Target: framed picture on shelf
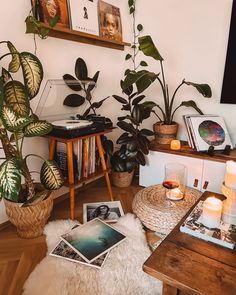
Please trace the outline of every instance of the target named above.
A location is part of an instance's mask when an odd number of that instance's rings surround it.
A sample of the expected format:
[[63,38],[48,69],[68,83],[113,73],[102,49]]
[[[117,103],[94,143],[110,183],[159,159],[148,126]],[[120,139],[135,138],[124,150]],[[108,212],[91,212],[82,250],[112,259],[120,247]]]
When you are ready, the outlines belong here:
[[104,202],[88,203],[84,203],[83,206],[83,222],[85,223],[95,218],[99,218],[106,222],[116,222],[120,217],[124,215],[123,209],[121,205],[120,201],[112,201],[108,202]]
[[99,35],[98,14],[98,0],[68,0],[70,1],[71,21],[72,29],[90,34],[97,35]]
[[34,14],[37,19],[42,22],[46,24],[49,24],[49,20],[55,18],[53,17],[58,17],[58,19],[57,23],[55,27],[63,27],[68,28],[70,27],[69,8],[68,4],[68,0],[32,0],[32,6],[34,10]]
[[120,10],[119,8],[112,5],[103,1],[99,1],[99,21],[100,35],[103,37],[117,41],[122,41],[122,25],[121,21]]

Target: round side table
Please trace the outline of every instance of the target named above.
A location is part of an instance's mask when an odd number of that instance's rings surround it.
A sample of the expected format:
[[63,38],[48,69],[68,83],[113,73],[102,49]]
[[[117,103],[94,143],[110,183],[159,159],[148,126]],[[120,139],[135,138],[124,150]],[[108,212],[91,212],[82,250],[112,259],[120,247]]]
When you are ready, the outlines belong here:
[[165,193],[165,188],[161,185],[154,185],[141,190],[135,195],[132,206],[133,211],[141,221],[147,228],[162,234],[167,234],[170,232],[202,194],[201,192],[191,188],[186,188],[185,197],[181,200],[177,201],[173,201],[166,198]]

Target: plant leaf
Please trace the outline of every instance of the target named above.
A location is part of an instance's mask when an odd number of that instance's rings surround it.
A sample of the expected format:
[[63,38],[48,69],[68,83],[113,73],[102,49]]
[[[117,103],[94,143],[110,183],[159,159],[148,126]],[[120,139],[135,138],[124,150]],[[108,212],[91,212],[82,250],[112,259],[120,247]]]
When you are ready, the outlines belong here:
[[98,108],[102,106],[103,102],[107,99],[109,98],[107,97],[103,99],[98,102],[94,102],[91,106],[93,108]]
[[12,59],[10,63],[9,62],[8,71],[13,73],[17,72],[20,66],[20,60],[18,51],[16,49],[13,44],[9,41],[8,40],[7,45],[12,55]]
[[141,129],[139,133],[140,135],[145,136],[150,136],[154,135],[154,132],[150,130],[143,128],[145,129]]
[[78,107],[82,105],[85,101],[85,98],[83,96],[76,94],[72,94],[68,95],[65,99],[64,98],[63,105],[71,107]]
[[75,74],[77,78],[77,79],[82,80],[86,80],[88,77],[88,73],[87,66],[85,62],[82,58],[78,58],[76,61],[75,66]]
[[146,162],[145,158],[142,152],[140,151],[138,151],[136,158],[137,161],[140,165],[145,166]]
[[40,179],[45,188],[49,190],[54,190],[58,189],[63,185],[64,181],[62,174],[56,162],[51,160],[46,160],[43,164],[40,173]]
[[142,24],[138,24],[137,27],[137,29],[139,32],[143,30],[143,25]]
[[141,61],[140,64],[140,65],[144,67],[148,66],[148,65],[145,61]]
[[125,58],[125,60],[129,60],[132,56],[131,54],[127,54]]
[[142,95],[138,96],[133,100],[132,105],[135,105],[142,101],[145,97],[145,95]]
[[119,121],[117,124],[117,126],[121,128],[123,130],[127,132],[129,132],[133,134],[137,133],[136,132],[136,131],[132,124],[128,123],[124,121]]
[[58,13],[57,15],[56,15],[52,18],[49,19],[49,24],[51,27],[55,27],[58,22],[60,17]]
[[186,85],[190,85],[196,88],[200,94],[201,93],[204,97],[210,98],[212,96],[212,92],[210,86],[207,84],[199,84],[191,82],[183,81]]
[[2,78],[3,84],[6,84],[7,82],[11,77],[10,73],[4,68],[2,68]]
[[163,59],[160,54],[158,50],[154,44],[152,39],[151,36],[147,35],[138,38],[139,46],[140,50],[147,56],[153,57],[156,60],[163,61]]
[[12,132],[15,131],[19,130],[23,128],[27,125],[32,121],[32,118],[28,117],[18,117],[16,113],[9,107],[5,106],[3,106],[1,110],[1,118],[4,125],[6,129]]
[[127,104],[128,103],[126,99],[117,95],[112,95],[116,100],[122,104]]
[[[124,93],[129,96],[132,94],[133,90],[133,87],[130,83],[129,87],[124,87],[124,81],[122,80],[121,79],[120,84],[121,88]],[[130,71],[129,69],[128,74]]]
[[43,136],[47,134],[52,131],[53,127],[52,126],[49,122],[45,121],[36,121],[38,122],[33,122],[28,124],[24,129],[24,134],[26,137]]
[[96,83],[93,83],[89,84],[88,89],[87,87],[87,91],[91,91],[95,88],[100,72],[101,71],[97,71],[94,76],[93,75],[92,81]]
[[4,86],[5,100],[6,104],[10,107],[15,111],[17,115],[22,116],[28,116],[30,112],[30,106],[28,98],[25,89],[24,85],[19,81],[10,81]]
[[180,106],[191,107],[195,109],[199,114],[203,115],[203,112],[198,108],[196,104],[193,100],[188,100],[190,101],[183,101],[180,105]]
[[39,91],[40,87],[43,77],[43,68],[41,63],[38,58],[34,55],[28,52],[24,52],[20,53],[20,58],[23,74],[25,87],[30,98],[31,99],[36,96]]
[[132,116],[139,124],[142,120],[141,111],[139,105],[137,104],[135,104],[132,111]]
[[3,197],[12,201],[17,202],[19,197],[19,193],[21,184],[21,173],[18,165],[16,159],[12,158],[3,162],[0,167],[0,189],[1,197]]
[[69,74],[64,74],[63,76],[63,80],[64,80],[68,87],[74,91],[81,91],[82,89],[82,87],[79,81],[71,75]]

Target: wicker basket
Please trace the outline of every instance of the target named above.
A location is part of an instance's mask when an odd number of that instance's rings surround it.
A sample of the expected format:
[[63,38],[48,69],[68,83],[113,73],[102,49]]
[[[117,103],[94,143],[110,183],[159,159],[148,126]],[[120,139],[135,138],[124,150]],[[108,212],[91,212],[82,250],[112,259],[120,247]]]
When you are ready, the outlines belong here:
[[5,199],[4,200],[7,214],[11,223],[15,225],[17,229],[17,234],[22,238],[34,238],[42,235],[44,227],[49,217],[53,207],[53,199],[51,193],[48,198],[34,205],[26,207],[20,207],[19,203],[12,202]]
[[158,144],[170,144],[171,140],[176,139],[176,137],[178,130],[178,124],[176,123],[169,125],[168,125],[161,123],[158,122],[153,125],[153,129],[155,134],[155,142]]
[[129,187],[131,185],[134,173],[134,169],[133,171],[129,173],[130,172],[116,172],[112,171],[112,177],[113,185],[115,185],[117,187]]

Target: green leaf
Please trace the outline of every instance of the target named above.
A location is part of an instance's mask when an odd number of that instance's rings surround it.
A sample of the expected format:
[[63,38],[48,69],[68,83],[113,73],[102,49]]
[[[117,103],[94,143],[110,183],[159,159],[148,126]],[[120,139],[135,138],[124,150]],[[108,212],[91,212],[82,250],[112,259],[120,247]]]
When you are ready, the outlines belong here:
[[22,139],[24,136],[24,134],[22,130],[18,130],[20,131],[17,131],[11,134],[10,138],[10,142],[14,144],[16,141]]
[[145,61],[141,61],[140,64],[140,65],[144,67],[148,66],[148,65]]
[[71,107],[78,107],[82,105],[85,101],[85,98],[83,96],[76,94],[72,94],[68,95],[65,99],[64,98],[63,105]]
[[28,116],[30,112],[30,106],[28,98],[25,89],[24,85],[19,81],[14,80],[7,83],[4,88],[5,98],[6,105],[10,107],[17,115],[22,116]]
[[38,31],[39,37],[42,39],[46,39],[47,38],[49,33],[49,29],[48,29],[44,27],[40,27]]
[[134,106],[132,112],[132,116],[139,124],[142,120],[142,118],[140,108],[138,104],[137,104],[135,105]]
[[136,134],[136,131],[132,124],[128,123],[124,121],[121,121],[117,123],[117,126],[121,128],[123,130],[127,132],[129,132],[133,134]]
[[23,207],[25,207],[37,204],[37,203],[46,199],[47,199],[47,198],[51,193],[51,192],[47,190],[45,190],[37,192],[34,196],[25,202],[22,206]]
[[145,95],[142,95],[138,96],[133,100],[132,105],[135,105],[142,101],[145,97]]
[[97,71],[94,76],[93,75],[92,81],[96,83],[93,83],[89,84],[88,88],[86,89],[91,92],[94,88],[96,85],[100,72],[101,71]]
[[13,158],[13,159],[6,160],[0,167],[0,190],[1,196],[12,201],[17,202],[19,197],[19,193],[21,184],[21,173],[18,165],[16,160]]
[[145,129],[141,129],[139,133],[140,135],[147,136],[153,136],[154,134],[154,132],[150,130],[143,128]]
[[133,6],[134,4],[134,0],[128,0],[128,3],[129,7]]
[[191,82],[183,81],[186,85],[190,85],[196,88],[200,94],[201,93],[204,97],[210,98],[212,96],[212,92],[210,86],[207,84],[199,84]]
[[188,100],[190,101],[184,101],[179,105],[182,106],[187,107],[191,107],[195,109],[199,114],[203,115],[203,112],[198,108],[196,104],[193,100]]
[[30,98],[31,99],[36,96],[39,91],[40,87],[43,77],[43,70],[42,65],[38,58],[34,55],[28,52],[24,52],[20,53],[20,58],[23,74],[25,87]]
[[137,29],[139,32],[143,30],[143,25],[142,24],[138,24],[137,27]]
[[51,27],[55,27],[58,22],[60,17],[58,13],[57,15],[56,15],[52,18],[49,19],[49,24]]
[[127,104],[128,103],[126,99],[117,95],[112,95],[112,98],[113,96],[116,100],[122,104]]
[[93,108],[97,108],[101,107],[103,103],[108,97],[107,97],[103,99],[98,102],[94,102],[91,106]]
[[130,95],[132,94],[133,90],[133,86],[131,85],[128,87],[124,88],[123,84],[124,86],[124,82],[122,79],[120,82],[120,85],[124,93],[129,96]]
[[66,83],[68,87],[74,91],[81,91],[82,89],[82,87],[79,81],[71,75],[69,74],[65,74],[64,76],[63,74],[63,79],[65,83]]
[[3,106],[1,110],[1,118],[4,125],[6,129],[12,132],[15,131],[19,130],[23,128],[27,125],[32,121],[32,118],[28,117],[18,117],[16,113],[9,107],[5,106]]
[[88,77],[88,73],[87,66],[85,62],[82,58],[78,58],[76,61],[75,66],[75,74],[77,78],[77,79],[82,80],[86,80]]
[[129,60],[132,56],[131,54],[127,54],[125,58],[125,60]]
[[142,152],[140,151],[138,151],[136,158],[137,161],[140,165],[145,166],[146,162],[145,158]]
[[126,144],[129,140],[130,136],[129,138],[129,133],[127,132],[123,132],[125,133],[122,133],[120,137],[117,139],[116,143],[119,144],[124,144],[125,143]]
[[9,41],[8,40],[7,45],[12,55],[12,59],[10,63],[9,62],[8,71],[13,73],[17,72],[20,66],[20,60],[18,51],[16,49],[13,44]]
[[24,134],[26,137],[43,136],[47,134],[52,131],[52,126],[49,122],[45,121],[36,121],[38,122],[33,122],[28,124],[24,129]]
[[158,50],[154,44],[152,39],[151,36],[147,35],[148,36],[143,36],[138,38],[139,46],[140,50],[147,56],[153,57],[156,60],[163,61],[163,59],[160,54]]
[[56,162],[51,160],[48,160],[43,163],[40,173],[40,179],[45,188],[49,190],[54,190],[58,189],[63,185],[64,181],[62,174]]
[[4,85],[3,81],[3,77],[0,77],[0,111],[2,109],[4,98],[4,86],[2,85]]
[[133,124],[138,125],[139,125],[139,121],[138,123],[132,116],[128,115],[120,117],[118,117],[118,120],[121,121],[126,120],[126,119],[131,121]]
[[6,84],[7,82],[11,77],[10,73],[4,68],[2,68],[2,78],[3,84]]

